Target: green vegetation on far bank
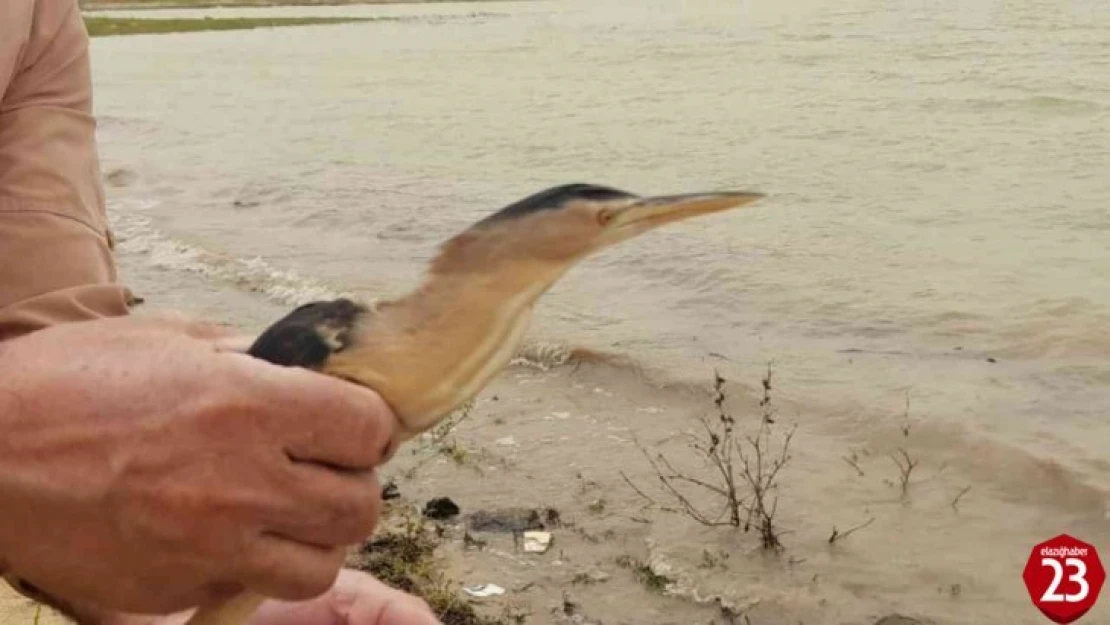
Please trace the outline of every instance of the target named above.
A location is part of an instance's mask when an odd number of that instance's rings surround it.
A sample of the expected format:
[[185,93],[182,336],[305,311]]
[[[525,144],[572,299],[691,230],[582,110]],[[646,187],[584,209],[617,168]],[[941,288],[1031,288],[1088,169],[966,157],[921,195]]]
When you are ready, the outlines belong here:
[[157,9],[174,8],[217,8],[240,7],[307,6],[322,6],[356,4],[361,4],[366,0],[80,0],[80,5],[83,10],[104,10],[153,8]]
[[200,8],[219,8],[242,7],[256,8],[286,6],[336,6],[426,3],[444,3],[455,2],[460,0],[80,0],[81,9],[88,11],[109,10]]
[[320,24],[331,24],[367,21],[363,18],[292,17],[288,18],[267,17],[235,18],[194,18],[148,19],[101,17],[84,17],[90,37],[141,34],[152,34],[222,30],[232,30]]

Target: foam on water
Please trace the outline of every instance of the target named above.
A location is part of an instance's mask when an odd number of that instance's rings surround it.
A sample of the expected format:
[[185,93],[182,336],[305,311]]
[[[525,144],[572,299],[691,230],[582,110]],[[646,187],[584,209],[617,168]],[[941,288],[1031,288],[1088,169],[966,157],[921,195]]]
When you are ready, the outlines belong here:
[[126,205],[115,205],[110,211],[110,221],[117,238],[121,252],[146,255],[152,267],[194,273],[213,280],[229,282],[247,291],[260,293],[276,302],[293,306],[317,300],[354,296],[333,289],[314,280],[286,270],[280,270],[258,257],[243,259],[227,254],[215,252],[170,238],[153,227],[149,218],[134,212],[134,208],[155,206],[158,202],[150,200]]

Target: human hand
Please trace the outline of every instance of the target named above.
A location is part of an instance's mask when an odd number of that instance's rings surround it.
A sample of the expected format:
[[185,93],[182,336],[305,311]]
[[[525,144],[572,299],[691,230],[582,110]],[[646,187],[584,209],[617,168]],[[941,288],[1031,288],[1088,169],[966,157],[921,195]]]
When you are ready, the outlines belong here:
[[419,598],[387,586],[370,575],[357,571],[346,569],[341,571],[333,587],[317,598],[304,602],[266,601],[252,616],[245,625],[442,625],[426,602]]
[[[244,625],[442,625],[426,602],[419,598],[387,586],[368,574],[345,568],[339,574],[333,586],[323,594],[308,601],[294,602],[267,600],[249,618]],[[100,625],[184,625],[193,614],[191,610],[167,616],[156,616],[114,613],[85,613],[83,621]]]
[[304,369],[278,367],[246,355],[219,349],[226,333],[188,321],[125,317],[56,326],[0,344],[0,510],[0,555],[10,571],[55,598],[130,612],[168,613],[211,602],[245,588],[277,599],[304,600],[329,590],[342,564],[346,546],[363,540],[376,526],[381,502],[375,467],[386,460],[397,436],[396,421],[376,392]]

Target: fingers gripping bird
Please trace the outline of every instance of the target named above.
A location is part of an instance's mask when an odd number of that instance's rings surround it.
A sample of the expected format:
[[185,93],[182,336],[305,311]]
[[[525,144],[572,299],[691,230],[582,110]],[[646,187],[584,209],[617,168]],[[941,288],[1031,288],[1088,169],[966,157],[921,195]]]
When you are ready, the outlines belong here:
[[[421,284],[401,298],[370,305],[347,299],[314,302],[297,308],[260,334],[248,351],[252,355],[280,365],[304,367],[372,388],[384,398],[400,421],[403,441],[430,429],[457,408],[476,396],[511,359],[522,339],[536,301],[574,265],[593,253],[667,224],[747,205],[764,196],[753,192],[721,192],[647,197],[595,184],[571,184],[551,188],[521,199],[480,221],[445,242],[429,266]],[[248,592],[198,611],[187,625],[241,625],[265,598]]]

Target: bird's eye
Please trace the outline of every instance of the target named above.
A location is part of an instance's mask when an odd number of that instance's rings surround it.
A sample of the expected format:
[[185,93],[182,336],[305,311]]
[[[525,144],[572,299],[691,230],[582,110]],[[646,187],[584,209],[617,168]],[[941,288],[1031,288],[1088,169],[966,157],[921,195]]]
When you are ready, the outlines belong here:
[[607,209],[603,209],[597,213],[597,217],[599,224],[603,226],[607,225],[612,221],[613,217],[613,212]]

